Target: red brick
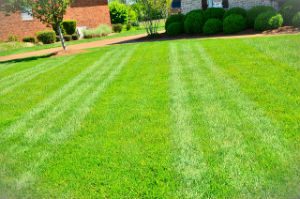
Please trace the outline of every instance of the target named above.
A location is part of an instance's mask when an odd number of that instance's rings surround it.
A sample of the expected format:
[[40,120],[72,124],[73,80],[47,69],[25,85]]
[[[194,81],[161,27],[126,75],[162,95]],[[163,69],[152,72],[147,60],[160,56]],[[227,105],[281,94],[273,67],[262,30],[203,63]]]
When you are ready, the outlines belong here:
[[[64,18],[67,19],[77,20],[77,26],[86,26],[92,28],[96,27],[101,24],[106,24],[110,25],[110,18],[109,11],[107,3],[107,0],[76,0],[76,2],[67,9],[67,12]],[[9,15],[11,16],[7,16],[3,13],[0,13],[0,40],[6,40],[11,35],[17,35],[19,39],[28,36],[35,36],[36,32],[47,29],[52,29],[47,27],[36,19],[29,21],[22,21],[20,13],[16,13]]]

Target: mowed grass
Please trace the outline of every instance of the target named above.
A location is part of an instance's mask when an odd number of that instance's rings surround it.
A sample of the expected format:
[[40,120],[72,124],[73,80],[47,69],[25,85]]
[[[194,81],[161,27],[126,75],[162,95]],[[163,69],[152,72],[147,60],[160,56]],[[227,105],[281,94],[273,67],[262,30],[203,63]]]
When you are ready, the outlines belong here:
[[62,57],[46,58],[15,63],[0,64],[0,198],[299,198],[300,191],[300,35],[261,38],[237,39],[184,40],[117,45],[92,50],[86,53]]

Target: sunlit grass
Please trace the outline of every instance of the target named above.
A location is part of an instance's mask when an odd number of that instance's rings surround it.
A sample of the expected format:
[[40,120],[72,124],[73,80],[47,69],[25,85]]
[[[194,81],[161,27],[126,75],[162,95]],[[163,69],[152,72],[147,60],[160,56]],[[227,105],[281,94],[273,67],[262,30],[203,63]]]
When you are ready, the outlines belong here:
[[95,49],[87,53],[61,57],[46,58],[24,62],[0,64],[0,198],[179,198],[295,198],[299,197],[300,171],[300,126],[300,70],[299,35],[244,39],[179,40],[120,45]]

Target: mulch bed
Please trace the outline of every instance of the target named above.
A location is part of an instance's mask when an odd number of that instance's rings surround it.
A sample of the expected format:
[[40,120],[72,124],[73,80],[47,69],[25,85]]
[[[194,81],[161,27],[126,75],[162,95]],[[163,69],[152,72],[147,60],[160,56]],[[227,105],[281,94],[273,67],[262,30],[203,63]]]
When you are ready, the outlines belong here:
[[290,26],[283,26],[285,27],[281,27],[277,29],[273,30],[264,31],[263,34],[271,35],[276,34],[292,34],[299,33],[299,28],[297,28]]
[[285,26],[280,28],[273,30],[261,32],[258,32],[251,29],[246,30],[237,34],[231,35],[227,35],[223,33],[218,34],[210,36],[200,35],[193,35],[183,34],[178,36],[172,37],[168,36],[166,33],[162,33],[158,34],[153,37],[143,37],[138,39],[122,42],[119,43],[133,43],[137,42],[154,41],[172,40],[183,39],[189,39],[214,38],[235,38],[248,36],[251,37],[256,37],[267,35],[287,34],[295,34],[300,32],[299,28],[295,28],[290,26]]

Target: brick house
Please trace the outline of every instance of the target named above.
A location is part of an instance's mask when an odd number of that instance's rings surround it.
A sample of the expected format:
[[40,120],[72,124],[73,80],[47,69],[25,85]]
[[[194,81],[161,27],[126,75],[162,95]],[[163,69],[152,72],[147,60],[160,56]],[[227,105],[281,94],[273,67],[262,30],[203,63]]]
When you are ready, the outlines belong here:
[[186,13],[192,10],[205,8],[210,7],[220,7],[224,8],[241,7],[247,9],[252,8],[250,7],[261,5],[274,6],[275,8],[278,6],[275,0],[173,0],[172,7],[175,10],[179,10],[183,13]]
[[[96,27],[100,24],[106,24],[110,25],[110,18],[107,0],[76,0],[67,10],[64,20],[72,19],[77,21],[77,27],[85,27],[92,28]],[[0,13],[0,40],[4,41],[7,40],[10,35],[16,35],[20,39],[26,36],[35,36],[36,32],[50,28],[25,13],[19,12],[11,14],[8,16],[1,12]]]

